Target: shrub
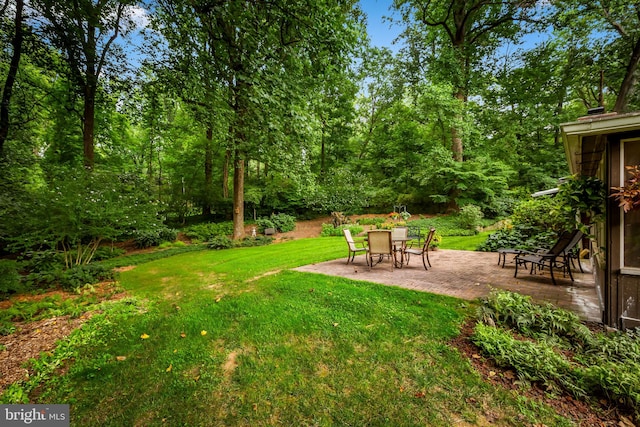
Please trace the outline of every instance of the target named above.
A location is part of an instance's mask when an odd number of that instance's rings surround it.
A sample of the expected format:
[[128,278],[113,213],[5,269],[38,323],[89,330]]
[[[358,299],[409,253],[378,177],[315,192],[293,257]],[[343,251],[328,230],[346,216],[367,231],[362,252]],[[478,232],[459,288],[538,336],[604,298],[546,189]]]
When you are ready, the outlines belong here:
[[136,236],[134,239],[135,246],[140,249],[143,249],[155,246],[158,246],[161,242],[158,231],[152,230],[141,230],[136,232]]
[[357,221],[361,225],[373,225],[379,228],[381,224],[383,224],[386,220],[385,218],[379,217],[374,217],[370,218],[362,218]]
[[271,244],[273,242],[273,238],[268,236],[263,236],[259,235],[255,237],[248,237],[244,239],[239,242],[236,242],[236,246],[243,247],[263,246]]
[[295,217],[282,213],[277,214],[271,214],[270,218],[276,229],[280,232],[284,232],[293,231],[295,228]]
[[560,387],[567,389],[577,396],[581,397],[586,395],[585,391],[579,387],[570,363],[561,355],[555,352],[552,346],[543,342],[539,343],[515,339],[509,332],[479,323],[476,327],[472,336],[472,341],[477,345],[488,355],[496,361],[499,366],[515,368],[519,378],[523,380],[541,382],[546,386],[553,389]]
[[485,242],[478,247],[478,251],[487,251],[494,252],[501,248],[513,248],[533,251],[539,248],[547,248],[551,247],[558,237],[557,233],[550,231],[542,231],[519,225],[520,226],[507,227],[490,234],[487,238]]
[[114,279],[114,271],[100,264],[88,264],[75,266],[64,271],[61,276],[59,283],[62,288],[66,290],[74,290],[87,284],[94,284],[102,281]]
[[477,206],[473,205],[466,205],[461,208],[457,216],[458,222],[462,228],[473,230],[476,230],[477,227],[481,225],[481,221],[484,216],[481,209]]
[[43,250],[41,251],[29,251],[23,254],[21,263],[23,268],[29,272],[40,271],[45,272],[43,271],[61,270],[64,266],[64,258],[57,250]]
[[207,245],[208,249],[217,249],[215,250],[224,249],[228,249],[233,247],[233,242],[229,237],[225,236],[216,236],[209,241]]
[[256,221],[257,229],[259,233],[264,233],[264,229],[271,228],[276,229],[275,223],[269,218],[263,218],[258,218]]
[[158,227],[160,228],[136,231],[136,236],[134,240],[136,247],[142,249],[157,246],[164,242],[172,242],[176,240],[177,236],[177,230],[164,227]]
[[354,236],[362,232],[365,229],[361,226],[352,224],[346,224],[336,228],[331,224],[326,224],[326,223],[322,225],[321,237],[339,236],[343,236],[343,229],[349,229]]
[[123,249],[109,246],[102,246],[97,249],[93,257],[92,261],[100,261],[109,259],[117,257],[125,254],[127,252]]
[[[10,249],[17,252],[43,247],[59,250],[64,256],[65,267],[89,263],[102,241],[116,241],[131,237],[136,229],[152,229],[160,223],[158,216],[158,206],[151,201],[143,180],[133,182],[133,176],[115,174],[95,169],[91,172],[80,170],[66,173],[60,178],[56,178],[34,189],[29,204],[20,207],[21,211],[7,212],[8,216],[19,218],[21,222],[20,226],[15,226],[17,233],[10,237]],[[30,215],[22,215],[27,210]]]
[[544,231],[551,230],[558,232],[563,231],[566,221],[558,215],[557,208],[560,201],[558,198],[544,197],[528,198],[520,202],[515,206],[511,219],[514,226],[521,226],[532,231],[531,234]]
[[184,230],[184,234],[191,239],[202,242],[207,242],[218,236],[228,236],[233,234],[233,223],[229,221],[218,223],[205,223],[193,225]]
[[0,260],[0,297],[5,294],[16,292],[20,290],[21,286],[20,277],[17,270],[17,262],[10,260]]

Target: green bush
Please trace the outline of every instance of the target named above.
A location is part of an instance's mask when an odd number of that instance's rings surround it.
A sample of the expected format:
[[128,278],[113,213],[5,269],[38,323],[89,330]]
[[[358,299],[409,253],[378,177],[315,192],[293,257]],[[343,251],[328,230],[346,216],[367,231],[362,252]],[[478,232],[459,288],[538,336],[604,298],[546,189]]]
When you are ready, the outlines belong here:
[[102,281],[114,279],[114,271],[100,264],[87,264],[75,266],[64,271],[59,279],[59,283],[62,288],[66,290],[74,290],[87,284],[94,284]]
[[229,236],[233,234],[233,223],[229,221],[218,223],[207,223],[197,224],[190,226],[184,230],[184,234],[191,239],[200,242],[208,242],[218,236]]
[[178,235],[178,231],[176,229],[165,227],[163,226],[159,231],[159,235],[163,243],[164,242],[173,242],[177,239]]
[[365,229],[359,225],[350,224],[346,224],[336,228],[331,224],[326,224],[326,223],[322,225],[321,237],[338,236],[343,236],[343,229],[350,229],[352,236],[359,234]]
[[176,240],[177,236],[177,230],[164,227],[154,228],[156,229],[142,230],[136,231],[136,236],[134,240],[136,247],[142,249],[157,246],[164,242],[172,242]]
[[550,231],[544,231],[528,227],[521,225],[508,228],[504,228],[490,234],[487,238],[485,242],[478,247],[478,251],[485,251],[494,252],[501,248],[513,248],[533,251],[539,248],[550,248],[558,238],[557,233]]
[[371,218],[362,218],[357,221],[359,225],[373,225],[377,228],[386,221],[386,219],[382,217],[373,217]]
[[269,236],[264,236],[258,235],[255,237],[248,237],[234,244],[239,247],[244,247],[263,246],[271,244],[273,242],[273,238]]
[[20,291],[22,287],[19,275],[17,269],[17,262],[10,260],[0,260],[0,299],[2,296],[2,294],[6,294],[15,292]]
[[102,241],[121,241],[130,238],[137,229],[153,229],[160,224],[158,213],[158,205],[150,200],[145,181],[129,175],[120,175],[95,168],[90,172],[81,170],[61,172],[60,176],[52,179],[32,189],[30,196],[24,205],[6,212],[8,217],[19,218],[20,224],[14,224],[12,228],[16,230],[8,239],[11,244],[9,249],[17,253],[44,247],[60,251],[64,256],[64,262],[67,267],[78,264],[88,264]]
[[266,218],[262,217],[263,218],[259,218],[256,220],[257,232],[260,233],[264,233],[264,229],[271,228],[276,229],[276,225],[275,224],[270,218]]
[[42,272],[60,270],[64,267],[64,258],[62,254],[56,250],[50,249],[52,250],[33,251],[29,251],[23,254],[21,260],[21,265],[27,272]]
[[280,232],[284,232],[293,231],[295,228],[295,223],[296,219],[292,216],[284,213],[280,213],[278,214],[271,214],[269,218],[259,218],[256,222],[259,232],[264,233],[265,228],[273,228]]
[[127,252],[123,249],[109,246],[102,246],[97,249],[93,256],[92,261],[101,261],[113,258],[124,255]]
[[490,318],[494,323],[506,325],[511,328],[515,328],[521,333],[527,336],[537,338],[544,336],[550,336],[562,339],[569,340],[571,345],[579,345],[584,347],[590,344],[592,337],[588,328],[581,323],[579,317],[574,313],[567,310],[559,309],[550,304],[537,304],[532,302],[531,297],[506,291],[494,291],[488,297],[484,299],[479,307],[479,315],[485,321]]
[[443,237],[450,236],[471,236],[476,234],[476,230],[467,229],[460,226],[457,215],[444,215],[428,218],[422,218],[408,222],[408,225],[413,226],[417,226],[421,228],[421,234],[426,235],[431,227],[436,228],[438,235]]
[[522,226],[529,229],[538,231],[551,230],[558,232],[562,231],[562,225],[563,221],[559,221],[557,216],[553,213],[558,202],[557,199],[549,197],[537,197],[527,199],[520,202],[515,206],[511,219],[514,226]]
[[229,237],[225,236],[216,236],[210,240],[209,241],[207,245],[208,249],[228,249],[233,247],[234,246],[233,242]]
[[466,205],[461,208],[457,216],[458,222],[461,227],[467,229],[476,231],[475,230],[481,225],[481,221],[484,216],[481,209],[477,206],[473,205]]

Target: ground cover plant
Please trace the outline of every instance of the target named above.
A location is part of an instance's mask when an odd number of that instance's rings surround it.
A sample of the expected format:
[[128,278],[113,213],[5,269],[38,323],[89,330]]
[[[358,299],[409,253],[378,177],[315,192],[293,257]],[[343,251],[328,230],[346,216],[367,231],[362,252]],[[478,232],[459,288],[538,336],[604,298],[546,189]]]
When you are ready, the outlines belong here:
[[616,402],[632,414],[636,423],[640,423],[640,330],[629,330],[624,332],[594,333],[573,313],[547,305],[534,304],[529,297],[505,291],[496,291],[490,295],[478,309],[480,321],[476,326],[472,339],[486,355],[494,359],[500,366],[514,369],[522,382],[539,382],[552,391],[565,390],[576,398],[605,399]]
[[287,270],[295,266],[343,256],[343,238],[302,239],[271,246],[192,252],[147,262],[121,273],[120,284],[132,296],[101,306],[101,312],[50,353],[33,362],[31,378],[7,388],[1,398],[2,403],[26,401],[70,403],[73,425],[310,425],[428,425],[477,424],[528,425],[538,422],[548,425],[571,425],[570,421],[555,414],[549,407],[493,387],[481,379],[464,356],[447,343],[456,335],[469,309],[460,300],[386,286]]

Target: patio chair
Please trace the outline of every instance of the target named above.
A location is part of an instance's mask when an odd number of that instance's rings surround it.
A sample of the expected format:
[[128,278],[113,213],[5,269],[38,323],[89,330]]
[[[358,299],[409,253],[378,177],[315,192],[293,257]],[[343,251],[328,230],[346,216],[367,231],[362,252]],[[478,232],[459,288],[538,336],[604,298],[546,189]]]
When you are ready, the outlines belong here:
[[430,245],[435,233],[435,228],[431,228],[427,236],[426,237],[424,245],[420,248],[407,248],[404,250],[407,266],[411,255],[421,256],[424,268],[428,270],[427,263],[430,268],[431,266],[428,255]]
[[572,281],[574,281],[570,266],[570,261],[568,253],[579,242],[582,237],[582,232],[575,230],[572,232],[563,232],[552,248],[546,251],[534,252],[522,251],[514,258],[516,270],[513,277],[517,277],[518,269],[521,266],[527,267],[527,264],[531,264],[530,270],[530,274],[533,274],[534,270],[541,270],[545,268],[549,268],[550,273],[553,285],[557,285],[554,274],[554,269],[562,269],[564,275],[568,273]]
[[[350,230],[345,228],[343,231],[344,236],[348,245],[348,253],[347,264],[353,262],[356,255],[361,252],[366,255],[367,251],[367,247],[365,245],[364,241],[356,242],[353,238],[351,234]],[[357,244],[361,244],[363,246],[358,247]],[[366,257],[367,265],[368,263],[368,257]]]
[[573,261],[576,260],[578,264],[579,269],[581,273],[585,273],[584,272],[582,265],[580,261],[580,255],[579,244],[582,240],[585,233],[579,232],[575,234],[573,240],[569,244],[564,252],[564,255],[567,261],[566,263],[567,267],[574,266]]
[[[368,232],[368,259],[370,268],[379,263],[387,256],[391,262],[391,268],[393,272],[395,262],[392,239],[392,234],[390,230],[372,230]],[[379,257],[374,265],[374,257]]]
[[408,237],[412,240],[417,240],[417,245],[421,247],[421,242],[422,238],[421,234],[421,230],[420,226],[417,226],[413,225],[411,226],[407,226],[408,232]]

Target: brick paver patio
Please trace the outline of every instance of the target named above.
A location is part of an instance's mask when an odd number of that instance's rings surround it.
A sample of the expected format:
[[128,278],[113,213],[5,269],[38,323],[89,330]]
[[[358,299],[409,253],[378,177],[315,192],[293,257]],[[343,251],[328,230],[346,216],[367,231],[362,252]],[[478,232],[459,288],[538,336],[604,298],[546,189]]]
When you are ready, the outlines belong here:
[[556,274],[557,287],[553,285],[547,271],[542,275],[530,275],[528,270],[518,270],[518,278],[514,278],[515,265],[509,262],[512,258],[507,256],[507,263],[504,268],[498,265],[498,253],[445,250],[436,250],[429,255],[433,267],[426,272],[419,257],[412,258],[409,266],[392,270],[390,263],[386,260],[370,269],[366,264],[364,255],[357,256],[354,264],[346,265],[346,257],[332,261],[300,267],[298,271],[319,273],[384,284],[471,300],[485,296],[494,288],[512,291],[531,296],[535,301],[548,302],[556,306],[573,311],[585,320],[598,322],[602,321],[600,297],[588,265],[585,269],[585,273],[573,272],[575,280],[572,284],[570,277],[563,278],[561,273]]

